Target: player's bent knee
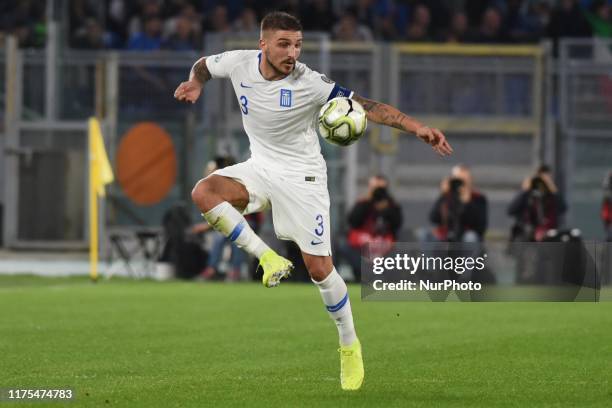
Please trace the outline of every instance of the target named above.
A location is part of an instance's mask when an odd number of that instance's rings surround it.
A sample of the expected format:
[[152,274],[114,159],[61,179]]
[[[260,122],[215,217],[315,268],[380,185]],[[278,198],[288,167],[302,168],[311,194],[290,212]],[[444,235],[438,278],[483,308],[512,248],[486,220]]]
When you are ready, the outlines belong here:
[[199,181],[198,181],[192,190],[191,195],[192,200],[198,207],[203,198],[203,187],[204,181],[203,179]]
[[305,256],[304,258],[307,269],[311,278],[312,279],[317,282],[323,281],[330,274],[333,269],[333,265],[331,257],[317,256]]
[[309,269],[309,274],[312,280],[319,282],[323,281],[329,275],[331,271],[327,271],[322,268],[318,268],[310,270]]
[[201,211],[205,212],[210,210],[216,205],[215,202],[220,201],[216,197],[215,186],[206,179],[202,179],[195,185],[192,191],[191,196],[193,201],[198,207]]

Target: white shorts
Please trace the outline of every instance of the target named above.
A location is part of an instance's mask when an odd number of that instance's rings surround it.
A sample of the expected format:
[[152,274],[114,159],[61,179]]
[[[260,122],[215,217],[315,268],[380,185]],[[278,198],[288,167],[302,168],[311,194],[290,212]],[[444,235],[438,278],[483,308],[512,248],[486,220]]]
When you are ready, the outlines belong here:
[[314,177],[307,175],[280,175],[250,160],[217,170],[213,174],[234,179],[245,186],[249,194],[249,203],[242,214],[259,212],[271,207],[272,211],[274,229],[277,237],[282,240],[290,240],[295,242],[303,252],[314,255],[323,256],[331,256],[330,223],[330,202],[326,178]]

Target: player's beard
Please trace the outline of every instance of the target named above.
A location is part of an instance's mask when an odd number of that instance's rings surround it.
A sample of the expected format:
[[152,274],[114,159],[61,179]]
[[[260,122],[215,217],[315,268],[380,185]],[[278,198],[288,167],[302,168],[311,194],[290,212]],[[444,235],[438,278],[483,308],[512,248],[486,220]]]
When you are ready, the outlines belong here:
[[267,54],[268,53],[264,53],[265,55],[266,61],[268,65],[272,67],[276,74],[277,73],[279,75],[283,75],[284,76],[289,75],[295,66],[295,62],[290,72],[288,73],[287,73],[283,71],[278,67],[274,65]]

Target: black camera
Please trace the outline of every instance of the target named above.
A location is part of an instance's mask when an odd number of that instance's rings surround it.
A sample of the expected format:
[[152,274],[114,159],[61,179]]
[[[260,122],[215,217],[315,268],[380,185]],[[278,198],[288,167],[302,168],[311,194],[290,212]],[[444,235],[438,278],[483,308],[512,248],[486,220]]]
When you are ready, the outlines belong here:
[[458,178],[451,178],[449,181],[449,188],[450,192],[454,194],[458,193],[459,189],[464,185],[464,181],[462,179]]
[[387,200],[391,199],[387,189],[384,187],[377,187],[372,193],[372,202],[377,203],[381,201]]
[[539,193],[544,194],[549,192],[548,186],[542,178],[538,176],[534,176],[531,180],[530,187],[530,192],[535,193]]

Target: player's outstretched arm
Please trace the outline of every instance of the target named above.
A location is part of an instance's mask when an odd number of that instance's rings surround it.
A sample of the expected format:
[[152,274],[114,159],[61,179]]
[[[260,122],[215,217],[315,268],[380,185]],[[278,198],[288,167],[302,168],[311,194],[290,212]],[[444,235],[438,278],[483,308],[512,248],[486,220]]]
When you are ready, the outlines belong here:
[[446,140],[445,136],[440,130],[426,126],[415,119],[403,113],[397,109],[389,105],[362,97],[353,93],[352,99],[360,103],[366,112],[368,120],[381,124],[393,127],[406,132],[413,133],[420,139],[431,146],[439,154],[443,156],[452,154],[453,149]]
[[181,83],[174,92],[174,97],[180,101],[187,101],[193,103],[199,98],[202,88],[206,82],[212,78],[210,73],[206,65],[206,58],[202,57],[197,61],[193,65],[189,76],[189,80]]

